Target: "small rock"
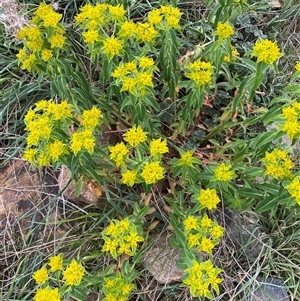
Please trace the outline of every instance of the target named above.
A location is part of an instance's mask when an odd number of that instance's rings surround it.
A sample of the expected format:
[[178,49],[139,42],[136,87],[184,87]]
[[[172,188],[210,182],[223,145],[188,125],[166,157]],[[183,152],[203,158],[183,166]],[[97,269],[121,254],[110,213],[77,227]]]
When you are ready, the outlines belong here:
[[104,192],[104,188],[91,181],[85,182],[82,188],[80,195],[76,197],[75,188],[76,190],[76,185],[75,181],[71,181],[71,171],[67,166],[63,165],[61,168],[60,173],[58,179],[58,184],[61,191],[63,195],[66,199],[71,200],[78,202],[82,202],[91,205],[99,206],[103,205],[103,199],[100,198]]
[[[38,170],[34,169],[30,164],[20,159],[13,159],[0,171],[0,230],[5,228],[9,225],[11,225],[17,222],[19,226],[19,231],[24,235],[28,232],[34,222],[41,220],[41,216],[36,208],[43,202],[40,193],[42,190],[42,182]],[[19,218],[23,216],[25,218]]]
[[290,299],[287,293],[287,291],[282,280],[278,279],[268,278],[264,279],[263,277],[257,277],[252,295],[247,301],[290,301]]
[[180,250],[170,247],[169,241],[167,235],[161,235],[154,243],[150,250],[145,254],[144,261],[144,266],[157,281],[161,283],[166,284],[173,282],[180,281],[181,277],[183,276],[184,272],[177,267],[176,262],[180,257]]
[[41,235],[45,237],[50,241],[53,237],[58,238],[63,237],[68,229],[66,225],[57,223],[61,218],[57,209],[55,212],[50,212],[46,205],[48,204],[50,198],[57,194],[57,184],[54,175],[48,171],[45,173],[41,170],[36,169],[29,163],[21,159],[15,158],[0,169],[0,239],[8,244],[8,240],[13,243],[14,238],[12,234],[17,234],[17,237],[24,238],[32,230],[31,237],[34,240],[39,239]]

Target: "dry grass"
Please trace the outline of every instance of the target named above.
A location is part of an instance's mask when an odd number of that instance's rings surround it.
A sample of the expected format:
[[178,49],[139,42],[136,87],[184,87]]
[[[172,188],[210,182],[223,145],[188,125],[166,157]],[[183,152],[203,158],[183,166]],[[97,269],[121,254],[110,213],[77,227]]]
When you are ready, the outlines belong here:
[[0,21],[4,26],[6,35],[8,36],[15,37],[19,29],[27,23],[27,20],[25,14],[21,13],[24,11],[24,6],[19,3],[15,0],[1,0],[0,5]]

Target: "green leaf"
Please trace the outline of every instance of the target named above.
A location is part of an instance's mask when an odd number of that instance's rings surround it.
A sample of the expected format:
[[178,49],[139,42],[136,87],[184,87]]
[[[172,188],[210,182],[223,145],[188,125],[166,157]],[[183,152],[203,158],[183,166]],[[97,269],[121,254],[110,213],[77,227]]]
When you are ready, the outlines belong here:
[[239,192],[239,195],[250,198],[259,199],[263,198],[264,197],[264,193],[256,189],[251,188],[247,187],[242,187],[244,188],[239,189],[238,194]]
[[272,108],[271,108],[268,112],[264,114],[264,116],[262,118],[264,125],[272,124],[272,123],[279,117],[277,116],[281,114],[282,106],[277,106]]
[[276,200],[276,197],[272,196],[270,196],[266,198],[259,202],[255,209],[255,212],[258,213],[262,213],[268,211],[272,209],[274,210],[274,207],[278,208],[278,204]]

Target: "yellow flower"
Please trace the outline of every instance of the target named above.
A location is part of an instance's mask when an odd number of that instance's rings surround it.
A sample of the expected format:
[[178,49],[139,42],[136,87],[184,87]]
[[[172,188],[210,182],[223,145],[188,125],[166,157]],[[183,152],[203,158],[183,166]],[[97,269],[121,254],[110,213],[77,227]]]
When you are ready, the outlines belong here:
[[130,222],[128,218],[126,218],[118,222],[118,226],[119,232],[124,232],[130,229]]
[[27,54],[26,49],[23,48],[22,50],[21,48],[16,56],[19,60],[21,60],[25,58],[26,58]]
[[63,270],[62,269],[63,260],[62,255],[56,255],[58,256],[54,256],[50,257],[49,261],[49,265],[51,268],[51,272],[55,272],[59,270]]
[[30,27],[26,26],[22,26],[24,27],[20,28],[17,34],[17,38],[21,40],[25,40],[27,36],[28,28]]
[[118,34],[121,38],[126,38],[124,39],[130,38],[135,36],[136,24],[132,21],[125,21],[121,26],[119,31]]
[[216,168],[215,168],[214,172],[215,178],[219,181],[224,182],[228,182],[234,178],[235,176],[235,172],[230,168],[232,167],[231,164],[227,164],[223,163]]
[[83,33],[82,34],[83,38],[84,36],[84,41],[87,43],[94,43],[98,41],[99,41],[99,35],[98,31],[93,29],[89,29],[89,30]]
[[109,236],[117,236],[119,233],[119,227],[114,223],[116,222],[112,221],[110,223],[102,233]]
[[137,245],[138,242],[140,242],[144,241],[144,238],[142,236],[138,235],[138,233],[134,231],[133,232],[131,231],[129,235],[125,236],[125,241],[127,241],[133,249],[135,249]]
[[139,144],[145,142],[147,138],[146,134],[143,130],[140,125],[136,126],[135,124],[133,127],[124,134],[123,135],[124,140],[128,143],[129,143],[130,146],[135,147]]
[[160,167],[160,162],[150,162],[152,163],[147,162],[144,167],[142,172],[141,175],[145,181],[146,184],[151,184],[155,183],[159,180],[163,179],[164,177],[164,169],[161,165]]
[[292,176],[292,172],[291,170],[294,166],[293,162],[291,160],[288,156],[288,152],[285,150],[274,149],[271,153],[267,152],[266,151],[265,157],[261,160],[265,165],[266,169],[265,174],[271,176],[276,179],[281,179],[288,178]]
[[127,91],[133,94],[135,93],[137,86],[137,80],[135,78],[127,77],[125,79],[124,77],[123,84],[121,90],[122,91]]
[[119,4],[115,6],[111,5],[108,6],[109,10],[109,12],[113,20],[121,21],[125,15],[126,12],[123,6]]
[[26,45],[31,51],[36,52],[42,50],[43,44],[44,44],[43,41],[44,40],[38,39],[30,41],[29,40],[26,44]]
[[300,62],[297,62],[295,66],[296,71],[300,72]]
[[198,224],[196,223],[198,223],[197,219],[193,216],[188,216],[183,222],[185,230],[188,231],[190,231],[194,229],[196,230],[198,228]]
[[50,156],[46,153],[42,153],[40,152],[37,160],[37,164],[39,167],[50,166]]
[[289,107],[286,107],[282,109],[282,113],[285,119],[291,121],[297,119],[298,113],[295,107],[293,106]]
[[200,226],[205,229],[209,228],[209,226],[210,228],[212,224],[212,220],[205,214],[201,220],[200,221]]
[[41,17],[44,23],[44,26],[47,27],[53,27],[53,28],[57,27],[58,22],[61,20],[62,16],[61,14],[57,13],[51,9],[49,12],[42,17]]
[[95,142],[95,138],[92,133],[92,130],[88,129],[86,129],[81,132],[82,138],[82,144],[85,149],[91,154],[94,152]]
[[43,49],[41,52],[41,56],[42,60],[46,62],[53,57],[53,54],[51,50],[49,49]]
[[116,164],[116,166],[119,166],[124,164],[124,160],[127,155],[128,155],[129,151],[123,142],[121,142],[113,146],[109,146],[108,148],[110,152],[110,159],[114,161]]
[[164,178],[164,169],[161,165],[160,167],[160,162],[147,162],[145,165],[141,174],[142,178],[144,179],[146,184],[153,184],[160,180]]
[[300,205],[300,177],[298,176],[296,176],[290,184],[285,187],[293,198],[295,198],[296,202]]
[[153,43],[155,39],[158,36],[158,32],[157,32],[152,24],[146,22],[144,23],[137,23],[136,26],[136,36],[137,42],[146,42]]
[[34,27],[27,27],[26,33],[26,37],[30,40],[36,40],[40,38],[41,37],[41,33],[39,28],[36,26],[32,26]]
[[192,234],[190,232],[187,236],[187,240],[188,244],[187,245],[189,249],[195,246],[198,246],[200,241],[200,235],[199,233],[195,234]]
[[217,225],[213,227],[211,231],[212,239],[218,239],[222,237],[224,233],[225,229],[219,225]]
[[154,66],[154,60],[151,58],[144,56],[140,58],[139,59],[139,66],[142,68],[150,68]]
[[65,43],[65,37],[63,35],[59,34],[53,34],[49,39],[48,37],[48,41],[49,41],[51,45],[50,47],[53,48],[63,48],[63,47]]
[[166,19],[167,23],[169,27],[174,28],[180,29],[181,28],[179,24],[180,18],[170,15],[172,16],[168,16]]
[[204,86],[202,85],[208,84],[211,82],[211,78],[213,74],[213,68],[210,62],[203,62],[199,60],[193,63],[192,63],[187,66],[188,72],[185,73],[186,77],[194,81],[197,87]]
[[124,69],[125,67],[127,71],[134,72],[137,70],[136,62],[132,61],[131,62],[127,62],[124,66]]
[[152,10],[151,10],[148,14],[147,18],[149,23],[153,25],[157,25],[157,24],[161,23],[163,16],[161,14],[161,10],[159,9],[154,9]]
[[105,252],[109,252],[113,258],[115,258],[117,257],[117,253],[118,241],[115,239],[111,239],[107,238],[106,240],[105,238],[105,242],[103,248],[102,246],[102,251]]
[[154,87],[154,85],[152,81],[152,73],[150,72],[139,72],[141,73],[137,73],[136,81],[138,85],[140,88],[149,87]]
[[211,240],[205,237],[203,237],[199,246],[199,249],[202,251],[207,253],[211,255],[212,254],[212,250],[214,247],[214,245]]
[[194,151],[195,150],[189,150],[191,151],[187,151],[181,154],[181,158],[177,161],[176,165],[179,166],[187,166],[194,167],[193,162],[194,164],[195,158],[193,157]]
[[34,164],[36,160],[37,149],[30,148],[26,148],[23,155],[23,159],[27,160],[29,162]]
[[32,276],[34,280],[35,280],[37,284],[41,284],[45,283],[48,279],[48,269],[47,271],[46,267],[44,267],[40,269],[35,272]]
[[72,134],[71,139],[70,147],[75,156],[81,151],[83,147],[83,143],[82,134],[80,132],[76,132]]
[[222,282],[222,278],[217,278],[218,275],[222,270],[218,268],[215,268],[210,260],[203,262],[199,263],[193,259],[193,265],[184,271],[189,274],[187,275],[189,276],[184,278],[183,283],[189,286],[191,293],[193,297],[205,297],[212,300],[212,295],[209,290],[210,285],[218,294],[219,290],[218,284]]
[[55,141],[49,144],[47,148],[48,150],[49,155],[52,161],[52,162],[56,162],[59,158],[65,151],[66,149],[66,145],[62,142],[58,140],[55,140]]
[[120,63],[117,67],[112,74],[113,77],[118,79],[122,79],[128,74],[128,70],[127,69],[124,65],[123,63]]
[[66,269],[63,273],[63,278],[67,286],[68,285],[79,285],[84,275],[84,267],[73,259],[69,266]]
[[21,69],[25,69],[29,71],[30,73],[36,65],[37,63],[38,62],[36,57],[35,54],[31,53],[27,58],[22,61]]
[[150,153],[152,156],[161,155],[168,152],[169,150],[167,146],[167,142],[166,139],[162,140],[162,138],[157,138],[159,139],[153,140],[151,141],[149,146],[150,148]]
[[118,247],[117,254],[119,255],[126,254],[132,256],[133,256],[134,253],[132,252],[131,248],[131,244],[127,242],[123,241],[122,240],[119,244],[119,249]]
[[36,301],[60,301],[60,295],[58,289],[59,288],[52,289],[49,287],[45,287],[47,288],[39,288],[36,293],[33,300]]
[[72,116],[72,105],[70,104],[65,100],[64,100],[59,104],[49,103],[49,105],[47,111],[48,112],[54,115],[51,117],[55,120],[64,120],[67,118],[71,118]]
[[95,128],[99,123],[99,118],[101,118],[103,117],[100,109],[99,109],[94,106],[89,110],[84,110],[82,114],[82,125],[87,129],[91,130]]
[[107,57],[110,61],[115,55],[119,55],[120,54],[123,47],[121,42],[117,39],[114,37],[109,37],[103,41],[103,46],[101,49],[103,52]]
[[257,62],[264,62],[267,64],[272,64],[277,60],[283,55],[280,51],[279,47],[278,47],[276,42],[273,42],[267,39],[265,40],[257,40],[253,48],[253,56],[257,56]]
[[219,22],[217,25],[217,29],[216,31],[219,38],[219,40],[223,40],[233,35],[234,33],[234,29],[228,22],[222,23]]
[[122,173],[122,180],[121,178],[122,183],[132,187],[135,183],[136,178],[137,174],[137,171],[129,170],[128,170]]
[[198,200],[202,206],[210,210],[215,209],[217,208],[217,204],[221,201],[220,200],[215,189],[211,189],[207,188],[209,189],[201,189],[200,193],[197,199],[199,199]]
[[285,131],[290,139],[293,139],[295,135],[299,134],[300,130],[300,125],[298,121],[294,120],[287,120],[284,124],[282,130]]

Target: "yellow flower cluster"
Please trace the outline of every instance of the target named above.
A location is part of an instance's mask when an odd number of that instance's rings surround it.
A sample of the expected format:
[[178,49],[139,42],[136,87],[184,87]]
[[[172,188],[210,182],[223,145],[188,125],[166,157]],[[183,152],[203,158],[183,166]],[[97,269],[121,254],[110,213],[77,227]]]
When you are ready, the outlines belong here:
[[264,165],[265,165],[266,169],[265,174],[268,175],[272,176],[273,178],[283,180],[281,179],[289,178],[293,175],[291,170],[294,166],[294,164],[290,158],[288,156],[288,152],[285,150],[275,149],[271,152],[266,152],[265,157],[261,160]]
[[107,228],[102,232],[102,236],[105,242],[103,246],[102,251],[110,253],[113,258],[117,259],[117,257],[123,254],[126,254],[132,257],[136,252],[138,245],[138,243],[144,241],[143,237],[138,234],[141,233],[141,229],[137,226],[132,218],[128,217],[120,221],[118,220],[112,220]]
[[300,72],[300,62],[297,62],[295,66],[295,70],[298,72]]
[[[73,107],[65,101],[58,103],[54,103],[53,100],[42,100],[37,102],[34,109],[30,109],[25,115],[24,120],[28,134],[26,141],[27,141],[27,146],[22,157],[26,160],[38,166],[47,166],[58,161],[62,156],[67,155],[71,150],[76,155],[82,150],[84,149],[91,153],[94,151],[95,139],[93,132],[102,117],[101,111],[95,107],[90,110],[84,110],[81,117],[81,124],[77,131],[72,133],[70,138],[70,130],[72,123],[73,111]],[[62,133],[63,140],[57,139],[57,133]]]
[[280,51],[280,50],[276,42],[273,42],[267,39],[263,40],[257,40],[253,48],[253,56],[257,56],[257,62],[264,62],[267,64],[272,64],[277,60],[283,55]]
[[129,297],[131,292],[135,287],[135,285],[129,282],[127,278],[122,276],[120,272],[117,272],[116,274],[110,277],[104,277],[104,283],[103,288],[102,290],[105,296],[103,300],[104,301],[126,301]]
[[221,201],[220,200],[215,189],[211,189],[207,188],[209,189],[202,189],[201,188],[200,193],[197,199],[199,202],[201,206],[201,207],[206,208],[210,210],[215,209],[217,208],[217,204]]
[[[87,4],[80,8],[80,13],[75,17],[76,23],[83,31],[82,35],[89,48],[89,50],[92,54],[104,54],[110,61],[114,56],[123,56],[123,48],[129,46],[131,42],[133,46],[135,44],[147,43],[154,44],[156,39],[159,35],[159,31],[166,31],[172,29],[170,28],[180,29],[180,18],[182,14],[179,9],[169,6],[162,6],[149,12],[147,19],[147,21],[134,23],[126,17],[126,12],[123,6],[119,4],[114,6],[106,3],[98,3],[94,6]],[[108,32],[112,31],[113,27],[114,36],[108,36]]]
[[48,271],[46,267],[44,267],[40,269],[35,272],[32,276],[32,277],[36,282],[38,284],[44,284],[48,279]]
[[217,25],[216,34],[217,32],[218,38],[218,39],[222,41],[223,40],[227,38],[228,38],[234,34],[234,28],[227,22],[223,23],[219,22]]
[[59,290],[58,292],[58,288],[52,289],[49,287],[45,287],[47,288],[39,288],[36,293],[33,300],[36,301],[46,301],[44,300],[51,301],[59,301],[61,300]]
[[153,88],[153,83],[152,79],[154,70],[158,70],[158,68],[154,65],[154,61],[151,57],[143,56],[137,59],[126,63],[120,62],[119,64],[112,74],[112,75],[116,80],[116,85],[122,84],[121,91],[128,92],[136,96],[143,96],[148,93],[149,88]]
[[167,153],[169,150],[167,146],[167,141],[164,139],[163,141],[162,138],[157,138],[159,139],[152,140],[150,143],[150,154],[153,156],[161,155]]
[[164,168],[161,166],[159,161],[154,161],[156,162],[146,162],[146,163],[141,174],[141,175],[144,180],[146,184],[153,184],[160,180],[164,178]]
[[282,130],[287,133],[287,134],[291,140],[295,137],[298,138],[300,135],[300,102],[295,101],[292,105],[289,106],[282,109],[282,115],[285,120],[285,122],[282,127]]
[[72,261],[63,272],[63,278],[66,284],[67,285],[71,286],[72,285],[76,286],[79,285],[84,275],[84,267],[76,261],[73,259]]
[[109,146],[110,155],[110,159],[114,161],[116,165],[116,166],[120,166],[124,164],[125,162],[125,160],[129,152],[129,150],[123,142],[120,142],[113,146]]
[[229,182],[231,180],[236,176],[234,171],[232,169],[231,171],[232,165],[228,163],[227,164],[223,163],[222,162],[219,166],[214,169],[214,176],[217,181],[225,182]]
[[148,22],[154,26],[163,30],[170,30],[168,29],[173,28],[180,29],[181,28],[179,24],[180,20],[181,17],[183,13],[177,8],[176,8],[169,6],[161,6],[160,8],[151,10],[148,15],[147,18]]
[[211,300],[213,297],[210,290],[213,289],[219,295],[219,285],[223,280],[218,277],[220,272],[222,272],[222,270],[218,268],[215,268],[210,260],[203,262],[199,263],[193,259],[193,265],[189,268],[184,271],[188,274],[183,277],[183,283],[190,287],[191,295],[194,297],[205,297]]
[[300,205],[300,177],[298,176],[296,176],[290,184],[285,187],[293,198],[294,198],[299,205]]
[[65,43],[65,27],[58,22],[62,19],[62,15],[53,11],[52,7],[42,2],[34,14],[30,24],[23,27],[19,30],[17,37],[24,42],[24,46],[17,55],[18,60],[21,64],[21,68],[33,72],[39,73],[40,70],[38,64],[45,66],[47,66],[48,62],[51,63],[51,59],[58,56]]
[[122,176],[122,183],[132,187],[136,183],[144,182],[147,184],[153,184],[164,178],[164,167],[161,165],[162,155],[169,151],[166,139],[159,138],[150,141],[149,145],[142,144],[147,141],[147,136],[143,129],[139,126],[134,125],[133,127],[123,134],[124,141],[128,143],[125,145],[123,141],[115,145],[108,147],[110,154],[110,159],[114,161],[117,167],[121,166]]
[[[36,293],[34,297],[34,301],[61,301],[60,294],[58,288],[52,289],[48,284],[48,280],[51,278],[60,281],[61,270],[62,272],[63,280],[67,286],[75,285],[75,286],[79,285],[84,275],[84,270],[83,266],[74,260],[64,269],[63,266],[63,258],[61,254],[54,256],[50,257],[48,264],[51,268],[49,269],[45,266],[33,273],[32,277],[38,285],[42,285],[45,287],[38,288]],[[60,272],[57,274],[52,274],[56,272]],[[51,277],[48,276],[52,273]]]
[[145,142],[147,138],[146,134],[141,127],[142,126],[133,126],[131,129],[126,132],[123,136],[124,139],[130,146],[135,147],[139,145],[141,143]]
[[195,82],[195,87],[200,87],[208,84],[211,82],[211,78],[213,74],[213,67],[211,63],[209,62],[204,62],[200,60],[190,63],[187,67],[187,71],[185,72],[185,76]]
[[184,230],[185,234],[187,238],[187,244],[188,248],[196,247],[199,251],[207,253],[211,255],[212,253],[212,249],[219,243],[220,239],[223,235],[225,230],[215,221],[211,220],[206,214],[202,217],[197,217],[190,215],[183,220]]
[[191,151],[186,151],[182,153],[179,159],[175,159],[174,161],[175,163],[174,165],[178,167],[190,167],[194,168],[194,164],[197,163],[199,163],[199,160],[193,156],[194,154],[194,150],[189,150]]

